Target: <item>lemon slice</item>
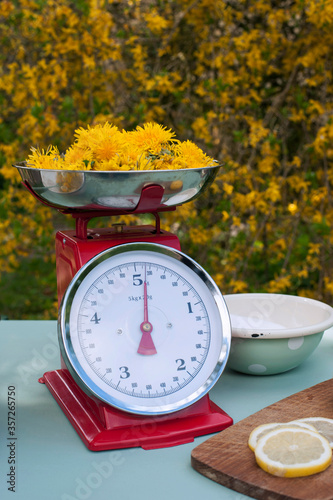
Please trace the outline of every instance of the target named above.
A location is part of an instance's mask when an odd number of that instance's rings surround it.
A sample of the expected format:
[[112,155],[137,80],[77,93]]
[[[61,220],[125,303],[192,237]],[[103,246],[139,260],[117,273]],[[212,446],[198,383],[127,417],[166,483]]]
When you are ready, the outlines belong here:
[[273,430],[269,432],[259,440],[255,449],[255,457],[258,465],[265,471],[276,476],[283,477],[295,477],[308,476],[323,471],[330,465],[332,458],[332,450],[327,440],[318,432],[303,428],[298,428],[286,426],[285,427]]
[[263,424],[255,428],[250,434],[248,441],[248,445],[251,450],[254,451],[258,442],[258,440],[262,437],[268,432],[272,431],[274,429],[283,428],[281,427],[291,426],[297,428],[305,428],[313,431],[317,431],[313,425],[305,423],[306,422],[292,421],[294,422],[282,423],[276,423],[278,422]]
[[311,425],[321,434],[329,441],[331,448],[333,448],[333,419],[326,418],[322,417],[310,417],[306,418],[298,419],[292,422],[293,423],[297,422],[297,423],[301,422],[302,423],[308,423]]

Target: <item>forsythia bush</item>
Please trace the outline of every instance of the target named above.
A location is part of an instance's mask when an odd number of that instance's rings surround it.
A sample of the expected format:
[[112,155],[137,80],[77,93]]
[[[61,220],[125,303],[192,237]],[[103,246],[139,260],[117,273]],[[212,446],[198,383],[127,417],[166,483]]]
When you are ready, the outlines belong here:
[[157,122],[173,129],[180,140],[192,140],[208,154],[223,164],[220,175],[207,194],[163,217],[162,226],[178,233],[183,249],[201,263],[212,275],[224,293],[260,291],[299,294],[333,303],[333,198],[333,3],[329,0],[176,0],[10,0],[0,2],[0,214],[0,313],[13,318],[56,317],[56,292],[54,250],[54,229],[70,224],[70,220],[39,204],[21,187],[18,173],[12,164],[26,159],[31,146],[45,148],[52,143],[61,151],[68,149],[76,128],[108,121],[120,128],[131,129],[146,122]]

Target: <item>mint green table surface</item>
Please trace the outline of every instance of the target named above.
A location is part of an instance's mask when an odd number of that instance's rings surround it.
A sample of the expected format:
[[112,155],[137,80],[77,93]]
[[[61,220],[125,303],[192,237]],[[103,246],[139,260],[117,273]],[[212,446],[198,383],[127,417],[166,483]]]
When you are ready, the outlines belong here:
[[[38,383],[38,379],[46,371],[60,368],[56,321],[0,321],[1,350],[0,355],[0,498],[20,500],[129,500],[133,499],[182,500],[220,499],[240,500],[248,497],[228,489],[202,476],[190,467],[191,450],[210,436],[199,437],[192,443],[164,449],[145,451],[140,448],[97,452],[91,452],[86,448],[45,386]],[[333,373],[333,330],[328,330],[318,348],[301,366],[284,374],[268,376],[252,376],[239,374],[227,368],[210,394],[212,400],[227,412],[236,422],[281,399],[332,377]],[[12,450],[15,460],[15,492],[8,490],[9,463],[11,450],[7,422],[8,417],[7,394],[10,386],[15,386],[16,410],[16,440]]]

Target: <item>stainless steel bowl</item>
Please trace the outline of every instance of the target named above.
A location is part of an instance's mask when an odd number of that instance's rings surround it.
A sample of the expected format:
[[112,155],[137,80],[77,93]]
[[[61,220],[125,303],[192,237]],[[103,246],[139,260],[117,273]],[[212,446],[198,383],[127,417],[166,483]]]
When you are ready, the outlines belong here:
[[56,209],[105,210],[134,210],[138,203],[143,188],[150,185],[157,185],[162,186],[164,190],[161,202],[161,207],[170,207],[183,204],[196,198],[205,188],[209,186],[216,176],[220,166],[215,166],[195,169],[124,171],[80,171],[39,169],[27,167],[26,162],[13,165],[18,170],[23,180],[40,199]]

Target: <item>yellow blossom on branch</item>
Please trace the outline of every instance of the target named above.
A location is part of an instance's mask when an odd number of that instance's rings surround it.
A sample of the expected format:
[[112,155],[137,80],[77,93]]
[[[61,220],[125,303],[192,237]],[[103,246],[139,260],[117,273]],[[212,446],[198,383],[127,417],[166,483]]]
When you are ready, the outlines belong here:
[[[12,317],[55,317],[54,236],[53,221],[61,225],[56,215],[24,194],[17,171],[12,165],[23,160],[32,144],[36,149],[30,152],[36,164],[58,169],[65,182],[68,165],[77,170],[97,168],[109,171],[122,169],[185,168],[210,164],[211,157],[222,165],[218,176],[210,188],[196,200],[163,215],[163,227],[178,234],[183,250],[199,261],[217,280],[222,292],[245,291],[279,291],[307,296],[333,303],[333,62],[333,9],[331,0],[316,0],[269,2],[265,0],[248,1],[196,0],[145,1],[51,0],[3,0],[0,4],[0,37],[3,42],[0,54],[0,207],[1,211],[0,282],[0,312]],[[171,141],[146,150],[123,147],[124,130],[133,131],[149,123],[163,123],[166,130],[176,131]],[[26,282],[34,297],[20,298],[15,287]],[[89,122],[91,129],[98,125],[89,144],[83,132]],[[139,217],[122,216],[126,224],[144,224]],[[55,146],[46,154],[48,143]],[[176,148],[185,145],[181,155]]]

